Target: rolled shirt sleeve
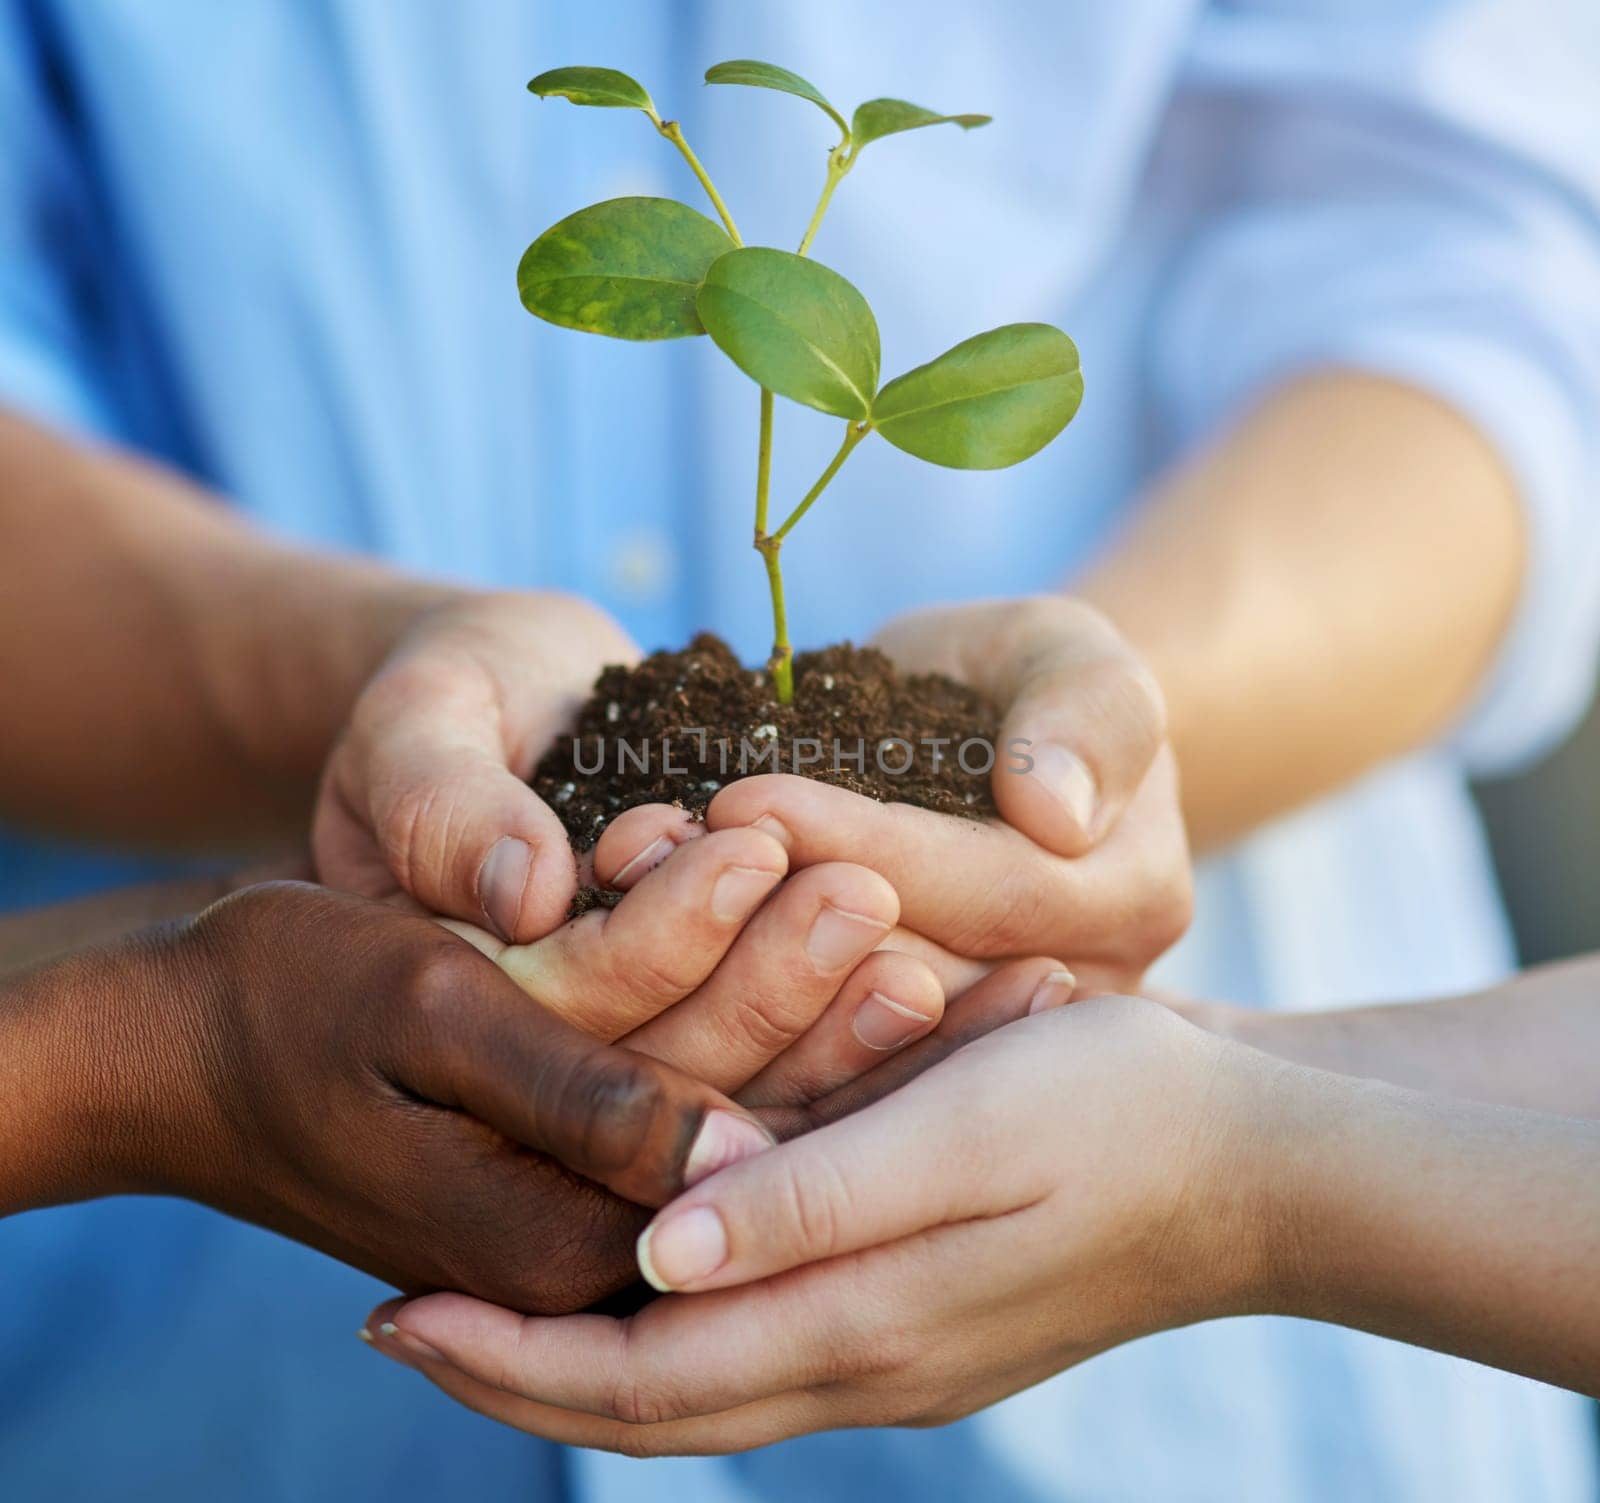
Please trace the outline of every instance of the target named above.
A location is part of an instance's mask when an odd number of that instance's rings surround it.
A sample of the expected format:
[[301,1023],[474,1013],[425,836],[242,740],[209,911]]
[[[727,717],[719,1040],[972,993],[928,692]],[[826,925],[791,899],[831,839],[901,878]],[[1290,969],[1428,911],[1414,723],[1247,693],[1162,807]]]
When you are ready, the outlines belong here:
[[1266,387],[1313,368],[1351,367],[1391,376],[1432,392],[1467,416],[1500,452],[1527,512],[1528,562],[1518,610],[1488,676],[1450,739],[1471,771],[1501,771],[1535,757],[1570,728],[1589,700],[1600,628],[1600,88],[1600,11],[1588,0],[1495,0],[1491,3],[1319,0],[1292,6],[1261,0],[1212,6],[1198,27],[1173,121],[1180,135],[1186,109],[1224,114],[1229,152],[1204,166],[1207,192],[1157,318],[1157,396],[1181,443],[1197,442]]

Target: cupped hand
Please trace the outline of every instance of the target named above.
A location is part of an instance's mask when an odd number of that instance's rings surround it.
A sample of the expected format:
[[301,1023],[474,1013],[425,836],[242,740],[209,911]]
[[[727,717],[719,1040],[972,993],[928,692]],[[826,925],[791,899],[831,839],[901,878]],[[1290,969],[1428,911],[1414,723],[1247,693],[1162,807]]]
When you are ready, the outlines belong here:
[[106,1110],[105,1153],[122,1154],[132,1187],[189,1197],[296,1238],[407,1289],[462,1289],[528,1310],[574,1310],[631,1281],[629,1249],[647,1205],[662,1203],[696,1177],[773,1141],[748,1114],[710,1087],[641,1054],[602,1044],[536,1006],[499,970],[439,925],[387,905],[302,884],[273,883],[240,891],[139,950],[148,985],[119,987],[105,1005],[104,1028],[124,1034],[101,1068],[119,1079]]
[[[898,899],[884,878],[857,864],[826,861],[789,876],[784,848],[761,830],[733,829],[709,834],[680,810],[647,805],[617,817],[594,851],[594,878],[624,895],[615,908],[593,910],[531,945],[508,946],[470,925],[449,925],[493,958],[542,1007],[592,1035],[656,1057],[769,1114],[780,1136],[801,1131],[866,1097],[843,1089],[871,1072],[877,1089],[888,1089],[882,1063],[910,1045],[913,1072],[960,1041],[1035,1009],[1065,1004],[1073,981],[1058,961],[1034,956],[1002,968],[976,988],[973,975],[949,986],[951,973],[901,949],[884,947],[897,932]],[[946,991],[957,1003],[947,1014]]]
[[899,619],[882,632],[879,643],[904,671],[944,673],[970,684],[1003,708],[991,785],[1004,822],[980,824],[894,803],[883,804],[817,781],[790,775],[766,775],[737,781],[721,791],[708,809],[709,828],[756,827],[780,840],[797,870],[822,861],[858,861],[885,876],[899,895],[903,927],[955,956],[986,961],[1027,954],[1053,954],[1065,959],[1087,991],[1134,991],[1148,966],[1183,933],[1191,916],[1192,880],[1173,755],[1166,741],[1163,701],[1157,684],[1113,627],[1093,609],[1064,596],[926,610]]
[[486,927],[507,942],[535,940],[562,922],[578,886],[576,862],[560,820],[526,783],[539,758],[568,725],[604,665],[637,661],[638,649],[608,614],[577,598],[553,593],[463,594],[430,609],[418,618],[358,699],[327,764],[313,820],[312,844],[319,877],[331,886],[377,898],[404,892],[427,911]]
[[1255,1074],[1283,1068],[1189,1026],[1156,1003],[1106,997],[1033,1017],[987,1035],[861,1112],[707,1178],[657,1215],[640,1244],[640,1262],[657,1286],[678,1290],[631,1317],[523,1318],[462,1296],[437,1295],[380,1310],[381,1349],[415,1366],[448,1393],[488,1415],[555,1440],[637,1454],[725,1452],[840,1426],[942,1423],[960,1417],[1133,1336],[1249,1307],[1262,1274],[1263,1184],[1244,1169],[1253,1125],[1242,1103],[1262,1101]]

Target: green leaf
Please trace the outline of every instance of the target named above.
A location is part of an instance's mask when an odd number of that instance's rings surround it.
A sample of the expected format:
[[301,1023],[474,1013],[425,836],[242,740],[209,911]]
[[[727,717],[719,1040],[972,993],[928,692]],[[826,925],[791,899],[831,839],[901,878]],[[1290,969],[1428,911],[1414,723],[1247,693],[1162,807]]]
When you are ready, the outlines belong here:
[[716,84],[733,84],[765,88],[787,93],[811,101],[833,119],[843,133],[848,134],[849,126],[840,112],[815,86],[791,71],[771,64],[753,60],[733,60],[714,65],[705,73],[705,82]]
[[853,151],[858,153],[865,144],[891,134],[943,123],[955,123],[965,131],[991,123],[992,116],[980,114],[942,115],[905,101],[888,98],[879,98],[862,103],[854,113],[851,128]]
[[1031,457],[1056,437],[1077,412],[1083,391],[1078,352],[1071,339],[1058,329],[1041,323],[1007,325],[967,339],[934,360],[887,383],[873,402],[872,421],[877,430],[894,446],[934,464],[963,469],[998,469]]
[[644,197],[612,199],[578,211],[548,229],[526,250],[518,267],[518,287],[523,304],[533,315],[562,326],[629,340],[655,340],[697,335],[705,332],[695,309],[695,296],[709,267],[734,244],[722,228],[691,208],[674,200]]
[[527,86],[529,91],[541,97],[564,97],[576,105],[617,108],[635,108],[655,117],[656,109],[648,92],[632,77],[615,69],[580,66],[569,66],[546,71],[530,81]]
[[751,247],[732,250],[712,265],[698,294],[697,308],[704,327],[721,350],[762,387],[837,417],[860,420],[868,416],[879,373],[880,346],[876,321],[862,294],[839,274],[810,259],[776,249]]

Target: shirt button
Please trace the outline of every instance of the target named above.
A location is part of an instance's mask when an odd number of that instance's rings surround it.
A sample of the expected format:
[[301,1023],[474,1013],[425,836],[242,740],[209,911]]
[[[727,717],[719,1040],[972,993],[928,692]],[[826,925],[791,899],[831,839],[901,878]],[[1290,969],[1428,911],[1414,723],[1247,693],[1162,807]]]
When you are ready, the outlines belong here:
[[612,589],[621,598],[636,605],[660,604],[671,588],[677,566],[673,546],[665,535],[655,530],[636,529],[620,534],[609,562],[609,578]]

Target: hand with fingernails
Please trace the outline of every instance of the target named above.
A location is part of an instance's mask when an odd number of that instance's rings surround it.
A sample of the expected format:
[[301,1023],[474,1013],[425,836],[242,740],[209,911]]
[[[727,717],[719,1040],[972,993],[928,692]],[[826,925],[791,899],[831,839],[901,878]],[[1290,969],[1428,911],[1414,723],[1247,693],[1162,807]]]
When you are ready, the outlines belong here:
[[811,1431],[845,1426],[947,1423],[1136,1335],[1253,1307],[1268,1285],[1261,1218],[1272,1189],[1248,1155],[1259,1128],[1246,1107],[1293,1093],[1275,1084],[1290,1068],[1198,1030],[1156,1003],[1103,997],[1024,1019],[990,1033],[856,1112],[705,1179],[658,1213],[638,1244],[641,1271],[665,1296],[630,1316],[524,1317],[454,1293],[383,1304],[368,1321],[377,1349],[414,1367],[455,1399],[497,1420],[559,1442],[641,1455],[716,1453],[747,1449]]
[[[876,642],[906,672],[941,672],[973,686],[1002,708],[995,763],[989,778],[1003,821],[979,825],[900,804],[882,804],[815,780],[770,774],[731,783],[708,808],[707,828],[755,827],[783,843],[795,870],[823,861],[861,861],[888,879],[900,899],[902,926],[952,957],[981,962],[1028,954],[1058,955],[1077,976],[1081,993],[1137,991],[1147,967],[1185,931],[1192,910],[1192,879],[1174,759],[1167,738],[1163,696],[1151,675],[1114,627],[1095,609],[1063,595],[924,610],[900,618],[881,631]],[[1010,768],[1005,749],[1022,742],[1034,766],[1024,773]]]
[[655,804],[625,811],[612,822],[597,852],[597,872],[604,881],[604,853],[627,851],[644,865],[706,832],[758,829],[781,845],[794,872],[843,862],[867,867],[887,880],[898,899],[899,921],[883,944],[924,961],[949,995],[957,995],[999,960],[1030,955],[1056,955],[1073,971],[1082,993],[1136,990],[1149,964],[1181,935],[1191,914],[1191,869],[1160,690],[1117,632],[1092,608],[1058,597],[941,609],[906,617],[883,631],[878,641],[907,671],[942,672],[971,683],[1004,708],[997,747],[1023,742],[1035,766],[1019,773],[999,757],[990,778],[1004,821],[984,824],[872,799],[815,780],[787,774],[754,776],[731,783],[712,801],[703,828],[674,808]]
[[0,992],[14,1119],[32,1126],[0,1176],[0,1214],[101,1195],[139,1192],[182,1196],[278,1231],[411,1291],[461,1288],[524,1310],[575,1310],[634,1281],[631,1246],[648,1212],[702,1176],[774,1143],[770,1132],[724,1093],[646,1054],[601,1042],[529,1000],[502,971],[433,921],[382,903],[301,883],[274,882],[243,889],[178,925],[141,931],[114,945],[90,946],[9,979]]
[[[1044,953],[1065,958],[1087,990],[1127,990],[1187,924],[1190,898],[1188,861],[1160,690],[1115,630],[1090,607],[1062,596],[919,611],[888,626],[878,641],[907,671],[941,671],[973,684],[1005,709],[998,745],[1027,741],[1033,771],[1019,774],[998,756],[992,782],[1004,822],[983,827],[898,804],[881,804],[803,777],[763,776],[732,783],[710,805],[707,829],[759,826],[785,846],[792,869],[845,861],[879,872],[898,893],[902,925],[890,943],[930,963],[949,993],[965,987],[994,959]],[[326,769],[313,827],[314,856],[324,882],[373,897],[405,894],[424,910],[488,930],[506,944],[526,945],[560,926],[578,884],[578,868],[559,820],[526,783],[535,762],[567,724],[603,664],[636,660],[638,651],[614,620],[586,602],[553,593],[456,596],[422,615],[360,697]],[[680,812],[655,806],[625,813],[610,830],[614,881],[633,859],[644,868],[687,837]]]
[[379,899],[403,894],[424,911],[485,928],[507,943],[525,943],[548,933],[562,922],[579,885],[577,863],[559,817],[527,785],[536,762],[566,728],[603,666],[637,661],[639,650],[610,615],[581,599],[553,592],[460,593],[421,614],[359,696],[326,765],[313,819],[312,848],[319,878],[331,886]]
[[789,876],[784,847],[759,829],[733,829],[709,834],[677,810],[672,824],[623,815],[604,835],[594,851],[595,878],[625,893],[614,910],[595,909],[528,946],[507,946],[473,926],[446,923],[486,953],[544,1009],[594,1036],[655,1057],[770,1115],[780,1136],[805,1129],[813,1103],[844,1089],[916,1040],[930,1046],[911,1056],[925,1062],[950,1043],[1035,1009],[1062,1005],[1072,997],[1073,978],[1055,958],[1029,957],[989,972],[937,967],[916,953],[889,947],[900,909],[894,891],[882,877],[860,865],[826,861]]
[[[531,716],[508,717],[497,654],[547,608],[566,624],[571,602],[531,605],[521,597],[437,611],[400,650],[363,699],[329,768],[318,826],[321,863],[440,910],[548,1010],[603,1040],[622,1040],[767,1113],[780,1136],[805,1130],[872,1101],[991,1027],[1069,1001],[1075,981],[1062,956],[1097,990],[1138,976],[1188,919],[1187,859],[1158,691],[1109,625],[1088,609],[1063,600],[957,608],[910,618],[885,633],[885,645],[908,667],[963,675],[1007,708],[999,741],[1027,740],[1037,773],[995,772],[997,801],[1011,823],[986,827],[868,800],[804,779],[765,776],[734,784],[717,797],[704,827],[661,805],[632,810],[613,821],[593,855],[594,879],[626,893],[619,906],[555,928],[545,888],[553,873],[563,912],[577,874],[559,824],[522,779],[587,684],[574,675]],[[482,652],[488,655],[456,729],[436,717],[407,752],[400,727],[409,708]],[[605,656],[620,656],[618,642],[575,607]],[[503,883],[505,839],[533,852]],[[894,1067],[873,1067],[899,1049]]]

